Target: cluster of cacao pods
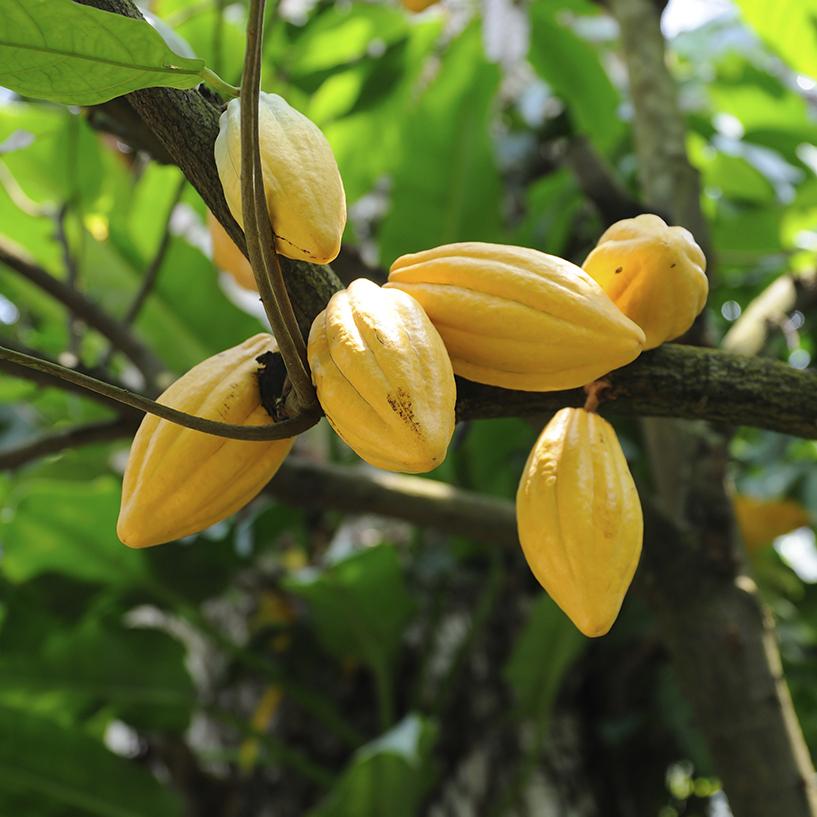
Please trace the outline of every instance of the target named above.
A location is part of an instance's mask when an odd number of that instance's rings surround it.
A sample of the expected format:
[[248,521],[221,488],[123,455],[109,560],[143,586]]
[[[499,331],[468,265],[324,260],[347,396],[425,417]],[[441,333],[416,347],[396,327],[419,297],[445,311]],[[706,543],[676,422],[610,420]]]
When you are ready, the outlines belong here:
[[[312,324],[306,349],[319,402],[333,430],[366,462],[385,469],[413,473],[430,471],[443,462],[455,426],[456,374],[478,383],[533,392],[583,387],[635,359],[641,352],[684,334],[703,307],[708,290],[704,256],[688,230],[667,226],[658,216],[644,215],[610,226],[582,267],[529,248],[474,242],[446,245],[397,258],[383,287],[361,278],[334,295]],[[641,554],[643,522],[638,494],[614,429],[589,407],[561,409],[548,423],[530,454],[516,494],[519,540],[533,574],[581,631],[592,637],[607,633],[617,615]],[[153,545],[198,531],[227,516],[251,500],[278,469],[293,440],[262,443],[225,440],[147,416],[135,438],[125,476],[118,532],[123,542],[134,547]],[[339,249],[346,216],[343,187],[331,149],[319,130],[278,96],[261,94],[259,115],[261,154],[268,209],[279,254],[321,263],[333,260]],[[199,416],[246,425],[270,422],[259,397],[255,359],[276,346],[272,335],[259,335],[196,366],[166,391],[159,401]],[[216,146],[216,161],[230,211],[241,224],[239,101],[228,104]],[[215,260],[247,288],[255,286],[251,268],[213,218],[211,225]]]

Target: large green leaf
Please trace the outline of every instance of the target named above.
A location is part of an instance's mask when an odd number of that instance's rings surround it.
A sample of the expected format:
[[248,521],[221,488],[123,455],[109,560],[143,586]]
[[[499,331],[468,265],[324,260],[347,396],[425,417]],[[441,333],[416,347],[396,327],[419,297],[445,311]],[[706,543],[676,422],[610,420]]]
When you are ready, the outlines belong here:
[[58,571],[80,579],[120,585],[140,581],[144,575],[144,554],[128,549],[117,540],[115,530],[121,488],[115,479],[101,477],[93,482],[21,481],[0,518],[0,540],[3,544],[3,558],[0,562],[0,571],[12,581],[24,581],[45,572]]
[[405,34],[409,26],[406,17],[399,9],[380,4],[332,4],[311,22],[283,57],[281,66],[288,74],[305,74],[328,69],[360,59],[366,55],[373,40],[377,40],[379,47],[390,44]]
[[148,772],[134,763],[113,755],[99,743],[78,730],[67,729],[22,710],[0,707],[0,811],[7,813],[3,807],[4,796],[18,797],[23,793],[33,802],[35,812],[39,803],[60,805],[64,814],[104,817],[179,817],[182,813],[181,803],[171,791],[165,788]]
[[136,20],[75,3],[70,0],[3,0],[0,18],[0,84],[20,94],[67,104],[94,105],[137,89],[160,86],[191,89],[201,81],[203,61],[179,56],[168,47],[156,30],[143,20]]
[[383,224],[380,239],[383,262],[390,264],[397,256],[429,247],[464,240],[498,241],[501,235],[501,185],[489,130],[494,102],[500,79],[498,67],[485,61],[479,28],[471,26],[451,45],[436,79],[405,120],[402,155],[394,171],[391,209]]
[[[333,149],[342,175],[348,200],[354,202],[367,193],[381,176],[390,173],[402,160],[406,110],[412,110],[416,86],[429,56],[440,34],[440,22],[435,19],[413,26],[407,38],[397,43],[376,60],[355,62],[347,71],[333,72],[310,98],[309,115],[315,114]],[[347,110],[347,115],[330,120]],[[354,88],[360,82],[360,90]]]
[[598,50],[556,19],[550,3],[537,3],[531,7],[531,37],[529,60],[536,71],[565,105],[576,130],[586,135],[601,152],[607,153],[615,146],[623,131],[622,120],[618,113],[620,99],[599,58]]
[[519,714],[535,720],[542,726],[548,719],[560,685],[565,673],[587,642],[548,596],[543,594],[532,609],[527,624],[518,637],[509,660],[505,668],[505,676],[515,693]]
[[404,628],[413,606],[404,582],[398,558],[393,546],[379,545],[356,553],[323,569],[307,568],[286,580],[286,588],[308,602],[313,625],[324,647],[338,658],[356,658],[373,667],[384,667],[390,662],[398,649]]
[[817,78],[817,0],[776,0],[772,2],[765,0],[737,0],[737,4],[744,18],[760,37],[784,59],[795,71]]
[[[112,708],[120,718],[141,727],[183,730],[188,722],[193,701],[193,687],[184,666],[184,650],[180,644],[161,632],[102,625],[94,620],[74,629],[61,629],[58,621],[52,621],[49,634],[34,653],[30,646],[14,649],[4,648],[0,657],[0,693],[17,691],[30,694],[57,693],[89,703],[101,703]],[[19,620],[13,606],[1,636]]]
[[415,817],[425,791],[431,780],[431,770],[429,766],[429,754],[436,736],[436,728],[433,722],[415,715],[409,715],[387,733],[363,747],[358,751],[334,788],[321,805],[309,812],[309,817],[349,817],[355,815],[370,817]]

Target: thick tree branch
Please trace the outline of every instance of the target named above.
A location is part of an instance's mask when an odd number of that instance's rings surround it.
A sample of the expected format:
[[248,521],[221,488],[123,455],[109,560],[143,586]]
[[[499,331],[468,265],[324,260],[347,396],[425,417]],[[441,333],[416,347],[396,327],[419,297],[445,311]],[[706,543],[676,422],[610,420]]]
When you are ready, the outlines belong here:
[[7,244],[0,240],[0,263],[8,267],[64,305],[75,316],[100,333],[127,356],[142,374],[150,389],[165,370],[160,360],[126,327],[110,316],[82,293],[51,275],[45,270],[20,254]]
[[442,482],[372,469],[311,462],[295,456],[288,458],[265,490],[288,505],[315,508],[327,508],[354,513],[370,513],[397,518],[422,526],[427,526],[448,534],[463,536],[491,544],[512,547],[518,545],[514,505],[509,502],[461,490]]
[[[669,417],[704,420],[729,426],[746,425],[807,438],[817,438],[817,373],[795,369],[777,361],[747,357],[693,347],[669,344],[644,354],[630,365],[608,374],[604,379],[611,386],[602,392],[600,412],[605,415]],[[508,417],[534,416],[564,407],[585,405],[586,395],[582,389],[554,392],[522,392],[481,385],[459,378],[457,385],[457,417],[459,421]],[[5,360],[0,346],[0,368],[9,367],[16,376],[81,393],[87,396],[102,395],[106,404],[116,405],[117,400],[140,410],[157,411],[151,402],[116,385],[100,390],[107,384],[95,382],[84,370],[75,370],[68,381],[57,379],[57,364],[40,356],[31,358],[30,350],[18,350],[33,363],[46,363],[27,369],[24,360]],[[317,422],[317,415],[310,415],[279,426],[287,429],[287,436],[304,430]],[[260,426],[253,439],[269,439]],[[218,424],[211,424],[206,430],[218,434]]]
[[[643,354],[631,364],[603,377],[612,387],[601,394],[603,414],[701,419],[730,426],[747,425],[809,438],[817,437],[817,415],[814,410],[817,393],[817,373],[795,369],[783,363],[762,359],[753,359],[695,347],[668,344]],[[587,395],[581,389],[547,393],[512,391],[472,383],[459,379],[458,384],[457,415],[459,420],[533,415],[570,405],[583,406]]]
[[[817,815],[817,789],[813,767],[783,679],[772,625],[745,570],[743,552],[736,547],[735,523],[725,488],[729,458],[726,439],[708,426],[650,421],[645,426],[653,473],[664,510],[683,535],[645,552],[642,569],[651,591],[650,598],[678,674],[693,707],[735,817],[766,817],[770,814],[805,817]],[[648,204],[667,209],[675,222],[690,228],[704,248],[709,244],[707,226],[700,208],[698,178],[685,153],[685,130],[674,83],[666,64],[659,19],[651,0],[609,0],[620,26],[622,52],[626,61],[635,116],[634,131],[642,183]]]
[[[235,243],[247,254],[243,232],[229,212],[214,161],[214,144],[219,128],[220,109],[198,92],[156,88],[127,94],[127,99],[201,196],[208,207],[223,225]],[[313,319],[323,308],[333,293],[343,287],[329,267],[282,259],[286,283],[302,334],[307,337]],[[131,0],[75,0],[85,5],[139,19],[141,14]]]

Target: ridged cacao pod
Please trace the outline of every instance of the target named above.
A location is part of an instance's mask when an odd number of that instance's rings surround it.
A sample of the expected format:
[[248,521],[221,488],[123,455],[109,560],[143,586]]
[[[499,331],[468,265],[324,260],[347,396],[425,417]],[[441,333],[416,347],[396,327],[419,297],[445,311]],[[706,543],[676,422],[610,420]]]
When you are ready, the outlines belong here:
[[[269,215],[276,237],[276,250],[284,256],[316,263],[328,263],[338,255],[346,220],[345,194],[336,161],[328,142],[318,127],[279,96],[261,92],[259,100],[259,147]],[[220,119],[220,130],[215,145],[215,158],[225,197],[234,218],[244,227],[240,180],[241,157],[240,122],[240,100],[232,99]]]
[[245,289],[257,291],[256,281],[250,263],[230,237],[216,217],[208,210],[207,217],[207,222],[212,244],[212,258],[216,267],[231,276],[239,286]]
[[[116,532],[124,544],[137,548],[161,544],[202,530],[229,516],[251,501],[274,475],[292,447],[293,439],[266,441],[244,441],[215,436],[187,428],[148,414],[143,420],[134,438],[124,476],[121,506]],[[268,351],[278,351],[274,338],[267,334],[258,334],[239,345],[203,361],[174,382],[158,399],[160,403],[207,419],[246,426],[267,424],[272,421],[260,401],[256,358]]]
[[646,349],[655,348],[664,342],[678,337],[688,330],[705,305],[708,293],[705,256],[689,231],[682,227],[668,225],[656,215],[646,214],[617,222],[607,229],[582,266],[598,283],[619,308],[642,328],[646,336]]
[[430,250],[402,256],[393,263],[387,286],[402,289],[420,302],[446,344],[455,373],[480,383],[530,391],[547,391],[579,387],[635,359],[641,351],[645,337],[639,327],[623,315],[584,271],[567,261],[531,249],[487,243],[471,242],[441,246]]
[[733,502],[736,518],[743,540],[749,552],[755,552],[770,544],[776,538],[799,528],[809,526],[812,522],[808,511],[799,503],[790,499],[762,499],[747,495],[738,494],[734,497]]
[[520,481],[516,501],[518,532],[525,557],[535,577],[582,633],[589,637],[601,636],[608,632],[616,618],[637,566],[642,546],[643,520],[639,498],[627,464],[614,430],[602,417],[583,409],[565,408],[555,414],[538,439],[529,456]]
[[308,358],[319,401],[329,422],[341,438],[366,462],[386,470],[416,473],[432,470],[443,461],[454,429],[456,389],[452,368],[442,340],[418,302],[399,290],[386,290],[365,279],[357,279],[346,289],[334,294],[325,309],[313,322],[308,340]]

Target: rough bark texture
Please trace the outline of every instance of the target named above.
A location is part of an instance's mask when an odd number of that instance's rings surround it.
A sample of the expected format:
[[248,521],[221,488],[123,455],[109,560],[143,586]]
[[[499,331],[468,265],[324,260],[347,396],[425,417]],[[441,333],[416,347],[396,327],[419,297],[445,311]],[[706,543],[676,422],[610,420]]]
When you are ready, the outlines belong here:
[[[243,232],[231,215],[226,203],[214,161],[213,150],[219,127],[220,108],[202,93],[164,88],[154,88],[130,93],[127,99],[187,178],[193,185],[239,247],[246,253]],[[306,336],[313,319],[322,309],[332,293],[343,287],[329,267],[282,258],[287,286],[302,333]],[[142,17],[131,0],[75,0],[86,5],[136,18]]]
[[[668,519],[664,546],[648,548],[642,566],[652,602],[679,676],[687,692],[721,778],[735,817],[804,817],[817,814],[817,794],[814,772],[783,678],[771,622],[758,597],[754,582],[746,575],[725,486],[728,451],[726,437],[705,424],[656,421],[644,425],[658,492]],[[704,245],[708,245],[706,225],[700,209],[698,179],[685,154],[685,135],[674,83],[666,65],[658,16],[650,0],[611,0],[610,6],[619,23],[635,116],[634,129],[643,189],[648,202],[671,213],[675,222],[690,228]],[[699,325],[696,337],[704,335]]]
[[[726,425],[748,425],[809,438],[817,437],[817,415],[814,410],[817,393],[817,375],[775,361],[750,358],[695,347],[670,344],[645,353],[630,365],[604,376],[611,388],[601,393],[601,414],[704,419]],[[582,389],[546,393],[513,391],[482,385],[458,379],[457,415],[459,420],[533,415],[570,405],[581,406],[587,397]]]

